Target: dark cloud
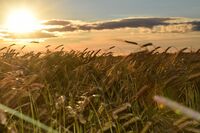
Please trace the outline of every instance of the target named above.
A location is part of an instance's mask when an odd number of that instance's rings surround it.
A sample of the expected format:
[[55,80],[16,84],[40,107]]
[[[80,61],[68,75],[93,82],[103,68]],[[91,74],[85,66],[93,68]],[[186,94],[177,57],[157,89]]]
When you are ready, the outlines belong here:
[[45,29],[49,32],[66,32],[66,31],[70,32],[75,31],[80,29],[76,26],[72,25],[66,25],[68,26],[64,26],[59,28],[53,28]]
[[37,32],[27,33],[11,33],[7,32],[5,35],[5,32],[3,38],[20,39],[37,39],[44,38],[48,38],[57,37],[51,33],[44,32],[40,31],[35,31]]
[[190,22],[188,23],[193,25],[193,26],[192,30],[195,31],[200,31],[200,21],[192,21],[194,22]]
[[70,24],[71,24],[71,22],[66,20],[58,20],[54,19],[56,20],[50,20],[43,23],[45,25],[57,25],[64,26]]
[[124,19],[117,21],[105,22],[97,24],[96,25],[95,29],[99,30],[108,29],[126,28],[135,28],[139,27],[152,28],[155,26],[162,25],[168,25],[170,24],[164,21],[167,21],[172,19],[170,18],[135,18],[131,19],[131,18],[129,19]]
[[47,31],[52,32],[63,32],[81,30],[85,31],[94,30],[105,30],[110,29],[127,28],[139,28],[137,27],[153,28],[154,26],[163,25],[169,25],[169,23],[165,21],[172,20],[172,18],[125,18],[127,19],[123,19],[112,21],[98,22],[79,24],[76,23],[76,24],[71,21],[59,20],[48,21],[44,24],[53,25],[57,25],[62,26],[64,27],[55,28],[51,28],[47,29]]
[[[162,31],[163,32],[183,32],[196,31],[200,31],[200,21],[195,21],[185,22],[181,21],[181,18],[123,18],[125,19],[114,20],[98,22],[83,22],[79,21],[63,20],[52,20],[45,22],[45,25],[54,26],[59,26],[46,29],[43,29],[50,32],[65,32],[82,31],[101,30],[108,30],[124,28],[147,28],[151,30],[152,30],[156,27],[159,27]],[[192,26],[192,28],[189,27]],[[155,29],[154,32],[156,32]]]

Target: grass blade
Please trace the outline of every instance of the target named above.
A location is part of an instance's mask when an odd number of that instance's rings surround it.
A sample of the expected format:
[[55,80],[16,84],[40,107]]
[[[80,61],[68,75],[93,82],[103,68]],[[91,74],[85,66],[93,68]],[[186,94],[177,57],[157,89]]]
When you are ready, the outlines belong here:
[[58,133],[58,132],[50,127],[47,126],[39,121],[33,119],[21,113],[6,106],[2,104],[0,104],[0,110],[2,110],[9,113],[10,114],[15,116],[28,122],[44,130],[45,130],[50,133]]

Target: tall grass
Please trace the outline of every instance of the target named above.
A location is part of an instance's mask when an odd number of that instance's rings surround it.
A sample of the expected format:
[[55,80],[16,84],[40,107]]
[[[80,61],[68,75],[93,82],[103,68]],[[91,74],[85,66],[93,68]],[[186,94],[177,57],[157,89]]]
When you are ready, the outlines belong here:
[[[183,49],[175,53],[170,53],[166,52],[172,47],[167,48],[164,52],[157,52],[161,47],[155,47],[150,43],[141,45],[131,41],[127,42],[141,47],[141,51],[124,56],[113,56],[112,52],[102,53],[100,50],[96,51],[90,51],[87,49],[83,51],[71,51],[67,52],[63,51],[62,45],[57,47],[53,53],[47,47],[47,51],[43,53],[37,52],[23,52],[24,46],[19,52],[10,46],[1,49],[0,58],[0,103],[26,116],[28,116],[35,121],[39,121],[44,124],[60,133],[65,132],[89,133],[104,132],[118,133],[125,132],[139,132],[143,133],[154,132],[200,132],[200,123],[171,110],[153,101],[154,95],[159,95],[167,97],[197,111],[200,111],[200,54],[198,51],[189,53],[183,52],[187,49]],[[10,132],[39,133],[45,132],[36,124],[30,123],[22,118],[17,117],[4,111],[0,111],[0,132]],[[148,51],[148,47],[154,47]],[[116,48],[112,46],[110,49]]]

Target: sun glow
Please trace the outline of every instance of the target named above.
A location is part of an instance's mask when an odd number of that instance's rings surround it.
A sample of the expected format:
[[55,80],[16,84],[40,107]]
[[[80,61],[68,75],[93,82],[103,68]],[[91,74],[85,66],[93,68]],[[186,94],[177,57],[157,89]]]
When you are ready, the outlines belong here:
[[10,32],[19,33],[23,33],[32,32],[38,29],[39,29],[40,26],[38,21],[34,15],[33,14],[33,13],[28,10],[22,9],[20,10],[16,10],[10,13],[7,18],[5,26],[8,31]]

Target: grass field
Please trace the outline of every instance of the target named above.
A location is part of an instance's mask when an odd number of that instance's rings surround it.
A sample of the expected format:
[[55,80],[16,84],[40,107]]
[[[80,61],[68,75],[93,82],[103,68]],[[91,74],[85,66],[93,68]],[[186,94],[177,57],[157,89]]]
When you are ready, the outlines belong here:
[[[164,96],[181,104],[200,112],[200,52],[198,51],[185,53],[183,48],[175,53],[168,53],[166,48],[165,52],[158,53],[156,48],[152,50],[147,50],[148,45],[144,45],[140,52],[130,54],[126,56],[113,56],[111,52],[103,53],[100,51],[75,51],[65,52],[59,49],[63,47],[58,47],[56,52],[47,51],[43,53],[32,52],[26,53],[21,50],[16,51],[11,46],[1,49],[0,58],[0,103],[15,110],[15,114],[5,112],[0,109],[0,132],[21,133],[39,133],[47,132],[35,124],[27,121],[19,116],[25,115],[30,117],[34,120],[38,120],[42,123],[58,132],[62,133],[66,132],[73,133],[121,133],[125,132],[132,133],[167,133],[186,132],[200,133],[200,122],[194,120],[189,118],[177,111],[174,111],[161,104],[156,103],[153,99],[154,95]],[[15,116],[18,111],[19,117]]]

